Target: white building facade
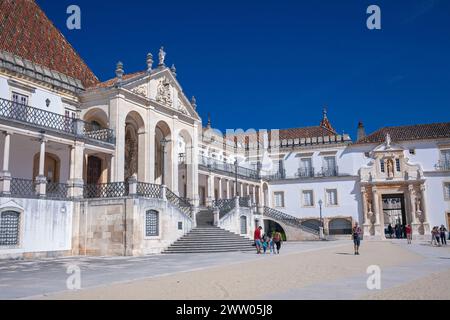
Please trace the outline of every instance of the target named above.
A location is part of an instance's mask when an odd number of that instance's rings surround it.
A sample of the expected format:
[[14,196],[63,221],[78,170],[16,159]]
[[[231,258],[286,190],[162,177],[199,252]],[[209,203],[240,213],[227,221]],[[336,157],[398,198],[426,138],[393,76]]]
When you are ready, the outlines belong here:
[[[221,132],[212,128],[211,119],[204,127],[198,114],[195,98],[188,99],[177,79],[175,66],[166,67],[166,52],[161,48],[156,59],[149,53],[143,61],[143,71],[126,75],[123,63],[116,64],[115,78],[101,83],[65,39],[33,1],[2,1],[0,27],[9,26],[14,32],[4,36],[0,53],[0,258],[89,254],[94,255],[138,255],[161,252],[205,221],[250,239],[255,226],[262,225],[266,231],[281,230],[290,241],[317,238],[322,227],[326,236],[347,236],[356,221],[364,226],[364,239],[384,239],[387,225],[412,225],[414,237],[426,239],[430,234],[430,227],[443,224],[449,227],[450,211],[450,123],[383,128],[367,136],[360,125],[356,142],[347,134],[336,134],[325,111],[318,126],[280,130],[236,132]],[[22,23],[22,12],[35,12],[35,17],[42,30],[31,30],[31,24]],[[51,39],[44,54],[36,45],[44,46]],[[28,43],[25,49],[16,43]]]

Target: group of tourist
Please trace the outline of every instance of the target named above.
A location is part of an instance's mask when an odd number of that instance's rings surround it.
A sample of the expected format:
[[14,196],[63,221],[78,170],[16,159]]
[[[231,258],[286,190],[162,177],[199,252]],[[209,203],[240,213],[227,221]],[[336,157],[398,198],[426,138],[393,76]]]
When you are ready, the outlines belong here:
[[268,253],[279,254],[281,248],[282,238],[281,233],[277,231],[273,231],[272,233],[262,235],[262,227],[260,226],[254,231],[254,243],[258,254],[264,254]]
[[[441,225],[441,227],[435,226],[433,228],[431,232],[432,237],[431,241],[431,245],[435,246],[447,245],[446,236],[447,229],[446,229],[444,225]],[[448,240],[450,240],[450,232],[448,236],[449,237]]]
[[407,225],[396,224],[393,228],[392,225],[392,224],[389,224],[387,228],[387,234],[391,239],[395,237],[395,238],[399,239],[403,238],[407,238],[408,233],[407,232],[407,228],[411,226]]

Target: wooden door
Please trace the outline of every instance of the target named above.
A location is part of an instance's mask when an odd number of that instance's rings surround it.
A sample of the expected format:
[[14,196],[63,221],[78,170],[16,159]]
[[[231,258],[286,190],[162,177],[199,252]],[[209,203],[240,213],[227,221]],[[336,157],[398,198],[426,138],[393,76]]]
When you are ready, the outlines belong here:
[[102,161],[100,158],[93,156],[89,156],[88,158],[87,173],[87,184],[97,184],[103,182],[101,181],[102,171]]

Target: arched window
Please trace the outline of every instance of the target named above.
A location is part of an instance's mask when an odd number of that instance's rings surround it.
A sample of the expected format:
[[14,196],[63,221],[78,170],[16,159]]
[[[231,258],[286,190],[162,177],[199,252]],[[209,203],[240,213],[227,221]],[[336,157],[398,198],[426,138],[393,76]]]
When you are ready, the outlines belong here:
[[20,218],[20,213],[15,211],[5,211],[0,213],[0,246],[16,246],[19,244]]
[[159,234],[159,212],[154,210],[148,210],[146,213],[145,224],[146,230],[145,228],[146,235],[147,237],[158,236]]
[[247,234],[247,220],[246,216],[241,216],[240,219],[240,228],[241,234]]
[[349,220],[341,218],[335,218],[337,219],[332,219],[329,224],[329,234],[332,235],[347,235],[352,233],[352,224]]

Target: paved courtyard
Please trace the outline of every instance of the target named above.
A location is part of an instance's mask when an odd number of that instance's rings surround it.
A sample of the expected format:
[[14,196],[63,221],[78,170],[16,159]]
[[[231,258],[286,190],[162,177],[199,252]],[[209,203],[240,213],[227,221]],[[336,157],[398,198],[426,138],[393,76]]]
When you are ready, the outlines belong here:
[[[76,257],[31,261],[0,261],[0,299],[398,299],[450,299],[450,247],[433,247],[424,242],[408,245],[403,240],[377,242],[363,242],[360,256],[353,256],[351,241],[309,242],[286,243],[280,256],[271,255],[259,256],[253,253],[233,253],[178,255],[160,255],[140,257]],[[373,265],[379,266],[381,271],[381,290],[368,290],[367,285],[367,268]],[[68,267],[80,268],[81,290],[68,290],[66,283],[71,274],[67,273]]]

